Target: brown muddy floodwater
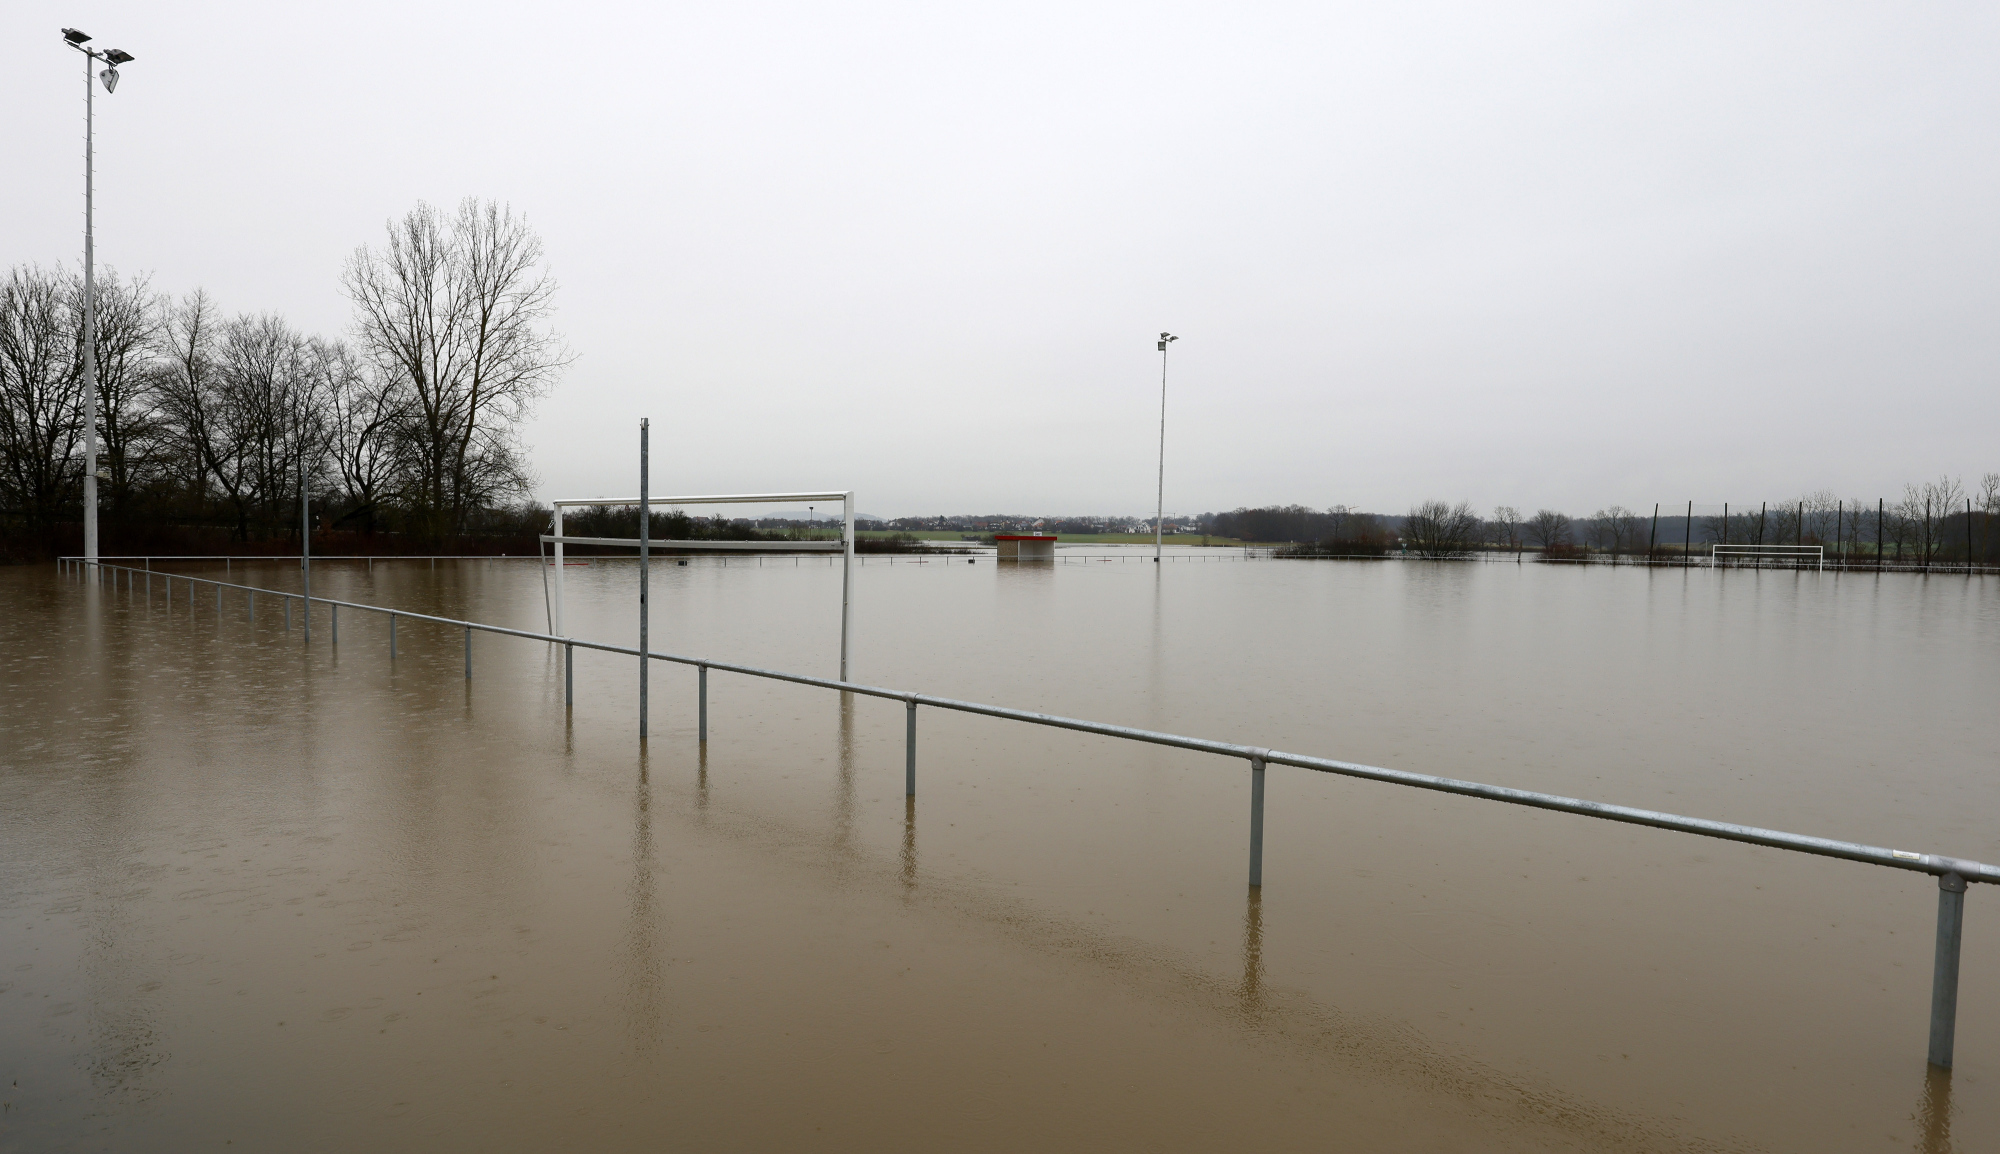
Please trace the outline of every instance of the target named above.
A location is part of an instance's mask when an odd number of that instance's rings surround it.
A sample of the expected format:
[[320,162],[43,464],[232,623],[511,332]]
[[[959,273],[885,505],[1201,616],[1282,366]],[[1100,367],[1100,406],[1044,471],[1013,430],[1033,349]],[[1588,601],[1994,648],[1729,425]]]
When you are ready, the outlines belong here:
[[[459,632],[404,621],[392,663],[383,619],[343,612],[337,649],[322,612],[309,649],[269,597],[248,622],[243,598],[91,586],[38,568],[0,571],[0,1150],[109,1150],[1995,1150],[2000,1139],[2000,893],[1969,894],[1955,1075],[1927,1080],[1924,1056],[1937,887],[1918,875],[1273,767],[1262,897],[1245,887],[1249,775],[1243,763],[939,711],[920,713],[918,799],[904,804],[901,705],[712,673],[710,742],[694,741],[694,672],[656,666],[651,749],[637,745],[632,661],[579,652],[575,713],[562,709],[560,655],[541,643],[480,636],[468,682]],[[1986,861],[2000,858],[2000,581],[1961,577],[1315,562],[996,565],[872,560],[856,573],[856,680]],[[656,567],[656,648],[833,675],[839,572],[824,562],[738,559]],[[544,591],[534,562],[316,566],[316,594],[541,629]],[[636,569],[618,561],[566,570],[575,633],[630,644]],[[235,579],[293,589],[296,569],[266,563]]]

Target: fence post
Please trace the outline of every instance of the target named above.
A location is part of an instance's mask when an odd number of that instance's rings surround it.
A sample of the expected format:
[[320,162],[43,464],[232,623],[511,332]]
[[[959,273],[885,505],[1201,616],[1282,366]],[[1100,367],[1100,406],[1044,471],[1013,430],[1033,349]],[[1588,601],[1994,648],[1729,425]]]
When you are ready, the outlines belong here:
[[255,591],[253,590],[247,592],[247,609],[248,623],[253,626],[255,622]]
[[708,709],[707,684],[708,666],[698,665],[698,742],[705,743],[707,739],[707,725]]
[[[291,630],[292,606],[291,597],[287,596],[284,599],[284,627],[285,631]],[[170,602],[170,584],[169,586],[169,604]]]
[[1251,761],[1251,822],[1249,886],[1261,889],[1263,859],[1265,782],[1266,764],[1263,756],[1252,756]]
[[468,624],[464,631],[464,678],[470,680],[472,676],[472,629]]
[[338,604],[330,604],[330,644],[337,646],[338,640]]
[[564,700],[566,708],[573,707],[573,645],[566,641],[564,649]]
[[219,620],[223,610],[223,587],[219,582],[216,586],[216,611]]
[[393,663],[397,655],[397,615],[391,612],[389,622],[390,628],[389,632],[390,654]]
[[914,797],[916,780],[916,729],[917,705],[914,695],[906,699],[906,797]]
[[1964,897],[1967,883],[1959,873],[1949,872],[1938,876],[1939,897],[1928,1057],[1930,1064],[1945,1069],[1952,1068]]

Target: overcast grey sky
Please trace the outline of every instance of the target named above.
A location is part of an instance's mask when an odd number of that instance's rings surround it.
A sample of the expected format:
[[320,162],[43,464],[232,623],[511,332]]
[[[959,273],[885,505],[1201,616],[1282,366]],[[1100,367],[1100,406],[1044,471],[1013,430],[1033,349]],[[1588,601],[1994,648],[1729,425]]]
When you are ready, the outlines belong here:
[[342,332],[341,262],[418,199],[497,198],[526,213],[546,240],[575,364],[525,433],[545,497],[634,489],[637,418],[653,418],[656,484],[674,492],[852,486],[872,513],[1151,511],[1162,329],[1173,329],[1166,502],[1171,512],[1293,501],[1397,511],[1430,496],[1586,512],[1612,502],[1779,500],[1818,486],[1871,499],[1912,479],[1998,470],[2000,11],[1989,5],[1686,4],[533,4],[363,0],[309,5],[15,1],[0,18],[0,100],[8,111],[0,263],[76,261],[81,232],[81,64],[57,33],[70,24],[138,57],[99,108],[99,259],[176,292],[204,285],[230,310],[276,310],[308,330]]

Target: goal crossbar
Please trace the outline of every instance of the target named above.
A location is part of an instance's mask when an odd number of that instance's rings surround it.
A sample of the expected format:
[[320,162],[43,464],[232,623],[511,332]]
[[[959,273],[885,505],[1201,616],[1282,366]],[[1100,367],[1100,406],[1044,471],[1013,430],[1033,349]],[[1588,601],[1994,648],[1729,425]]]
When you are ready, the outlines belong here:
[[840,681],[848,679],[854,545],[854,493],[851,489],[802,492],[676,495],[656,497],[559,499],[552,501],[552,533],[542,535],[542,540],[553,544],[553,601],[550,611],[551,633],[568,637],[564,619],[564,545],[571,544],[641,548],[639,539],[590,538],[572,537],[563,534],[564,509],[643,505],[649,509],[694,505],[745,504],[800,504],[838,500],[842,506],[840,541],[750,542],[661,540],[645,542],[645,548],[676,549],[696,548],[741,551],[837,552],[843,556],[839,670]]

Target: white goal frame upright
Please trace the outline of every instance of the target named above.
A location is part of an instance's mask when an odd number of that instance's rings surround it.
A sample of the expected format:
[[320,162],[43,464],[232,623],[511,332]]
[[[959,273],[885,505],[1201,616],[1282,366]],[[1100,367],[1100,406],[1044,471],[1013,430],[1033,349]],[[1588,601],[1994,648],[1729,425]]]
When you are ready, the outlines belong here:
[[1711,546],[1711,566],[1720,566],[1724,560],[1734,557],[1757,559],[1787,559],[1795,561],[1812,561],[1817,571],[1823,571],[1824,546],[1784,545],[1716,544]]
[[854,526],[854,490],[813,492],[703,495],[621,498],[564,499],[553,501],[552,533],[542,535],[540,540],[553,544],[554,586],[552,596],[552,631],[559,636],[571,636],[566,629],[563,598],[564,544],[585,544],[639,549],[641,542],[637,539],[568,537],[563,533],[563,516],[565,507],[622,506],[644,505],[656,509],[661,506],[740,504],[798,504],[839,500],[843,505],[841,541],[760,541],[648,540],[646,549],[698,549],[756,552],[841,552],[843,560],[840,637],[839,680],[848,681],[855,531]]

